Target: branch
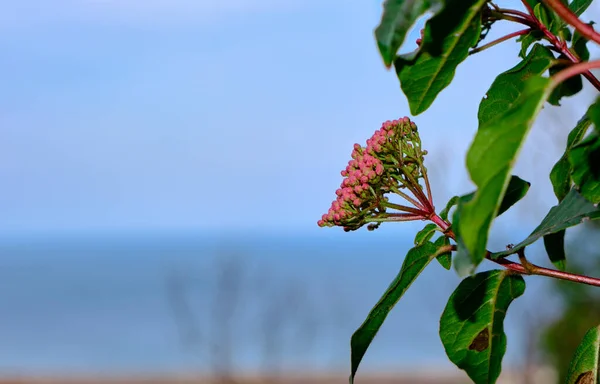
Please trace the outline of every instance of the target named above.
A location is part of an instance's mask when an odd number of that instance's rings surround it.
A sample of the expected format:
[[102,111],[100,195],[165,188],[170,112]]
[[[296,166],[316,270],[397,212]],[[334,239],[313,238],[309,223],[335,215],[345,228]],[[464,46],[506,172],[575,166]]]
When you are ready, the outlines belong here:
[[[600,60],[594,60],[596,61],[583,62],[575,64],[559,72],[551,78],[557,84],[561,83],[570,78],[571,77],[587,72],[592,69],[600,68]],[[593,78],[598,81],[595,77]]]
[[480,52],[484,50],[492,47],[502,42],[510,39],[514,37],[520,36],[528,33],[532,30],[531,28],[527,28],[527,29],[520,30],[509,34],[499,38],[479,47],[472,49],[468,54],[472,54]]
[[[491,252],[487,251],[486,258],[487,259],[517,273],[527,275],[538,275],[590,285],[600,287],[600,278],[595,278],[577,274],[559,271],[538,266],[529,262],[525,257],[524,250],[519,250],[518,253],[522,264],[510,261],[505,258],[491,259]],[[430,219],[441,228],[446,235],[456,241],[456,237],[450,227],[450,224],[442,219],[436,214],[430,217]],[[453,246],[453,250],[456,251],[456,246]]]

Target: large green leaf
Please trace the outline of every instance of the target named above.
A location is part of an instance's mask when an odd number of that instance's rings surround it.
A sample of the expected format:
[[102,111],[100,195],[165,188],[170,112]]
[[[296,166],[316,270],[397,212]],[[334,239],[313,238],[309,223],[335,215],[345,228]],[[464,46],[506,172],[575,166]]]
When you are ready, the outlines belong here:
[[460,241],[457,241],[458,251],[455,257],[455,265],[460,274],[472,273],[485,256],[488,235],[491,224],[499,209],[509,181],[510,172],[523,142],[543,104],[555,84],[548,79],[537,76],[526,80],[526,85],[516,101],[509,106],[507,110],[481,125],[467,156],[467,167],[472,178],[478,189],[472,200],[459,205],[454,215],[460,217],[459,223],[454,225],[454,230]]
[[417,19],[429,11],[435,14],[443,8],[444,0],[386,0],[384,4],[384,9],[381,21],[375,32],[377,43],[381,54],[385,64],[389,67],[391,66],[397,53],[404,41],[409,29],[413,26]]
[[578,16],[580,16],[589,6],[592,2],[594,0],[573,0],[569,5],[570,10]]
[[492,254],[492,258],[504,257],[517,252],[519,250],[533,243],[543,236],[561,231],[578,224],[585,220],[594,220],[600,218],[600,208],[583,197],[573,188],[562,201],[556,206],[552,207],[547,215],[536,229],[524,240],[510,249],[505,251]]
[[577,348],[571,361],[567,375],[567,384],[597,384],[600,379],[598,376],[600,365],[600,326],[590,329],[585,335],[581,343]]
[[411,55],[409,59],[401,56],[397,58],[394,64],[401,87],[409,102],[410,110],[413,115],[418,115],[429,108],[439,93],[450,84],[454,76],[457,66],[466,59],[470,48],[477,44],[481,31],[481,17],[480,10],[487,0],[447,0],[444,9],[430,19],[426,25],[422,47],[416,55]]
[[573,168],[572,178],[574,182],[578,187],[581,194],[588,200],[596,204],[600,203],[600,135],[596,131],[572,149],[569,156],[569,160]]
[[478,112],[479,127],[485,124],[506,112],[515,102],[523,92],[526,80],[534,76],[538,76],[544,74],[552,65],[555,59],[553,55],[549,49],[539,44],[535,44],[529,54],[519,63],[514,67],[497,76],[480,104]]
[[569,155],[573,147],[579,143],[587,131],[591,124],[591,122],[586,113],[578,122],[573,130],[568,134],[567,145],[564,153],[551,170],[550,177],[556,197],[557,197],[560,202],[567,194],[571,188],[572,182],[571,177],[572,167],[569,161]]
[[362,359],[368,348],[384,321],[388,314],[398,301],[418,276],[432,260],[441,254],[439,245],[426,241],[423,245],[412,248],[407,254],[400,271],[378,302],[372,309],[364,322],[353,335],[351,339],[351,373],[350,382],[352,383],[357,370]]
[[500,374],[502,359],[506,350],[507,340],[504,332],[503,323],[508,307],[513,300],[523,294],[525,289],[525,283],[522,277],[507,270],[493,270],[476,274],[463,280],[451,296],[441,317],[440,324],[440,336],[449,359],[461,369],[463,369],[476,384],[494,384]]

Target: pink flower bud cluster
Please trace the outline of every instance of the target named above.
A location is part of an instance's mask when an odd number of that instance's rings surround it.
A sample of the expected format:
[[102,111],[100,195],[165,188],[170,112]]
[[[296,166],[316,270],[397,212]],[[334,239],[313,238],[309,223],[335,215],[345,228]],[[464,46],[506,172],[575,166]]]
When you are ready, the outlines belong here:
[[[317,222],[320,227],[341,225],[348,229],[356,229],[364,224],[365,215],[373,211],[383,198],[383,194],[391,189],[385,185],[393,181],[387,174],[390,166],[385,161],[392,151],[397,151],[399,139],[412,129],[414,124],[406,117],[398,120],[384,122],[381,128],[374,133],[372,137],[368,139],[366,148],[355,143],[351,156],[352,158],[345,169],[340,172],[344,178],[340,186],[336,191],[337,197],[326,214]],[[402,156],[399,152],[394,156]]]

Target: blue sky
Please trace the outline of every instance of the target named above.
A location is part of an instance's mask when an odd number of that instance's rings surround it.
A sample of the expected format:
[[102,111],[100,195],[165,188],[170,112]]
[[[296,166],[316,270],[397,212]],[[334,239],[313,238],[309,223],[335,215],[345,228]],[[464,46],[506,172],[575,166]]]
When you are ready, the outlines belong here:
[[[315,222],[328,207],[354,142],[364,142],[382,121],[410,114],[394,74],[383,67],[372,35],[381,15],[381,2],[241,0],[233,1],[157,0],[151,1],[83,0],[41,1],[21,0],[0,5],[0,180],[0,230],[4,232],[56,231],[222,229],[316,230]],[[465,152],[476,129],[476,106],[497,73],[516,64],[516,43],[478,54],[459,67],[455,82],[439,96],[431,109],[415,118],[425,146],[431,151],[429,163],[439,206],[451,195],[471,190],[463,166]],[[558,156],[534,145],[529,153],[538,156],[517,166],[532,178],[537,177],[529,165],[542,163],[549,168]],[[418,32],[413,31],[406,44],[411,49]],[[567,129],[556,133],[561,148]],[[554,202],[547,197],[538,217]],[[516,30],[517,26],[496,27],[497,32]],[[568,124],[578,119],[575,115],[565,117]],[[566,103],[578,112],[576,100]]]

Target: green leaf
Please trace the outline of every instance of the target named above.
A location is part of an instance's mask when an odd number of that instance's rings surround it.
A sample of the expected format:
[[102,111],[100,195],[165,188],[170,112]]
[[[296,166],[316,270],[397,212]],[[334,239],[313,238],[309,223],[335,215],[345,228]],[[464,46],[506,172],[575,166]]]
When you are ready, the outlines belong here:
[[572,177],[573,181],[578,187],[580,193],[587,199],[593,203],[600,203],[600,97],[588,109],[587,114],[595,127],[595,132],[590,135],[584,140],[573,146],[568,154],[568,160],[572,170]]
[[[452,255],[450,251],[437,255],[436,259],[445,270],[450,270],[452,261]],[[449,238],[445,236],[440,236],[434,243],[439,250],[443,246],[449,246],[450,242]]]
[[521,49],[518,56],[524,59],[527,55],[527,52],[530,46],[537,41],[541,40],[544,36],[543,33],[537,30],[535,30],[523,35],[521,35],[516,41],[521,43]]
[[[581,91],[583,87],[583,81],[581,75],[573,76],[559,84],[556,87],[549,97],[548,100],[549,103],[556,106],[560,106],[560,99],[563,97],[567,97],[575,95]],[[568,65],[562,64],[556,64],[549,69],[549,75],[552,76],[564,69],[568,67]],[[561,55],[558,59],[568,60],[567,56]]]
[[439,215],[443,220],[447,220],[450,209],[456,205],[457,204],[459,200],[459,196],[453,196],[448,202],[445,207],[440,213]]
[[544,26],[549,27],[551,22],[550,10],[549,12],[543,3],[539,3],[534,6],[534,14],[536,17]]
[[478,117],[480,129],[485,124],[495,119],[510,109],[511,107],[523,92],[526,84],[525,81],[530,78],[544,74],[551,66],[555,60],[551,51],[547,48],[539,44],[535,44],[533,48],[526,58],[514,67],[496,77],[480,104],[478,112]]
[[582,341],[576,350],[573,358],[571,361],[567,375],[567,384],[596,384],[599,380],[598,374],[600,366],[600,327],[594,327],[585,334]]
[[429,223],[420,231],[417,234],[414,241],[415,246],[419,246],[424,244],[425,243],[430,241],[438,228],[437,224]]
[[395,60],[394,64],[401,87],[408,100],[412,115],[417,115],[428,109],[441,91],[449,85],[453,78],[457,67],[468,56],[470,48],[478,43],[481,31],[481,16],[480,11],[487,0],[447,0],[445,8],[427,22],[422,46],[416,56],[404,57],[399,57]]
[[523,294],[525,289],[525,283],[522,277],[507,270],[493,270],[476,274],[463,280],[451,296],[441,317],[440,324],[440,336],[449,359],[461,369],[465,370],[469,377],[477,384],[491,384],[495,383],[501,371],[501,363],[506,350],[507,341],[503,326],[503,322],[508,308],[512,301]]
[[386,66],[391,66],[397,53],[404,41],[409,29],[413,26],[417,19],[429,11],[435,14],[443,8],[444,0],[385,0],[381,22],[374,32],[381,55]]
[[550,177],[556,197],[557,197],[560,202],[567,194],[571,188],[572,181],[571,179],[572,167],[569,161],[569,156],[572,149],[575,145],[579,143],[587,131],[591,124],[591,122],[586,113],[578,122],[574,129],[569,134],[566,148],[564,153],[551,170]]
[[600,96],[588,109],[587,113],[589,117],[594,124],[596,131],[600,133]]
[[461,241],[457,241],[458,251],[455,257],[455,266],[460,274],[472,273],[485,256],[489,229],[500,208],[501,202],[509,183],[510,172],[522,144],[534,121],[554,85],[548,78],[534,77],[527,80],[522,93],[502,114],[497,114],[493,119],[485,121],[480,127],[467,155],[467,167],[472,178],[478,189],[472,200],[459,205],[454,217],[460,216],[460,223],[452,225],[456,235]]
[[569,161],[573,169],[572,177],[574,182],[578,187],[581,195],[591,202],[596,204],[600,203],[600,135],[595,132],[572,149],[569,155]]
[[[496,217],[507,211],[511,206],[515,204],[525,196],[528,191],[531,184],[517,176],[513,175],[510,180],[499,208]],[[477,192],[472,192],[459,198],[458,202],[466,203],[472,200],[476,193]]]
[[399,273],[380,299],[370,312],[364,322],[353,335],[351,339],[351,370],[350,383],[352,383],[360,363],[369,346],[383,323],[388,314],[406,291],[418,276],[432,260],[441,254],[439,246],[427,241],[423,245],[412,248],[407,254]]
[[[588,61],[590,56],[589,49],[588,51],[587,44],[588,40],[584,37],[576,30],[573,35],[572,45],[572,49],[581,60],[582,61]],[[595,23],[591,22],[587,24],[591,26]]]
[[510,179],[503,198],[497,213],[496,217],[500,216],[502,213],[506,212],[509,208],[515,204],[525,196],[528,191],[530,187],[531,183],[528,182],[518,177],[513,175]]
[[573,188],[562,201],[558,205],[551,208],[549,212],[536,229],[524,240],[509,250],[492,254],[491,257],[495,259],[500,257],[504,257],[515,253],[519,250],[533,243],[543,236],[558,232],[581,223],[585,220],[594,220],[600,218],[600,208],[583,197]]
[[566,230],[562,230],[557,232],[546,235],[543,239],[545,248],[551,262],[560,270],[566,270],[566,255],[565,250],[564,241]]
[[580,16],[589,6],[592,2],[594,0],[573,0],[569,5],[569,9],[578,16]]
[[[498,217],[525,196],[530,186],[529,182],[523,180],[517,176],[512,175],[496,217]],[[466,275],[471,273],[473,266],[470,260],[464,256],[461,258],[455,259],[455,267],[459,274],[460,275]],[[458,228],[459,226],[458,210],[460,210],[460,206],[471,201],[477,193],[473,192],[462,196],[458,200],[458,204],[459,208],[455,211],[452,222],[452,228]],[[457,238],[458,249],[464,248],[464,243],[459,235]]]

